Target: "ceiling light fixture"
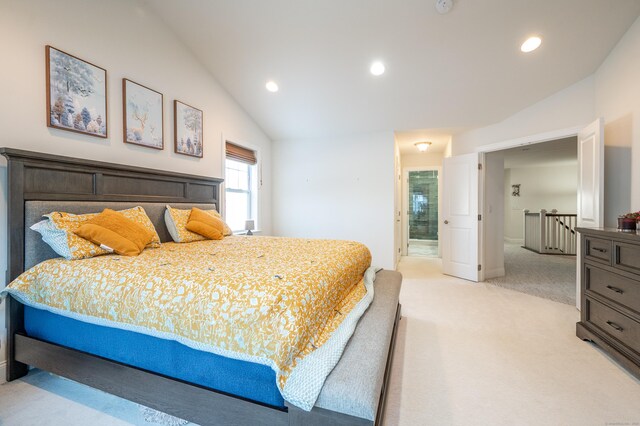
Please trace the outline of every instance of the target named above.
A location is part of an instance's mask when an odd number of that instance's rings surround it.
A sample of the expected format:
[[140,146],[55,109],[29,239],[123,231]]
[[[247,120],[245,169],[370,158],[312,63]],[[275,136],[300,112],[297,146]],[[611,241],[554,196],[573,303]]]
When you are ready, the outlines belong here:
[[279,89],[278,85],[273,81],[268,81],[265,86],[268,91],[274,93],[278,91]]
[[373,62],[370,68],[370,71],[372,75],[377,76],[383,75],[385,71],[385,67],[384,64],[380,61],[376,61],[374,62]]
[[540,37],[535,36],[528,38],[521,46],[521,51],[525,53],[527,53],[531,52],[535,50],[540,46],[542,41]]
[[432,143],[427,141],[420,141],[422,142],[417,142],[414,144],[420,152],[426,152]]

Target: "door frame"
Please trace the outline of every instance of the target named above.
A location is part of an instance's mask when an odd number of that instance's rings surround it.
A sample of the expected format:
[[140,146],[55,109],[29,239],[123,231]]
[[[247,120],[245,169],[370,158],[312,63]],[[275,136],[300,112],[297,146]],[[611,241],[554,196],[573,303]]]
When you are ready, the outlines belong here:
[[408,183],[409,176],[409,172],[420,171],[438,171],[438,253],[438,257],[441,257],[441,244],[440,231],[441,217],[442,195],[442,166],[410,166],[402,168],[402,213],[401,217],[402,237],[402,248],[401,252],[403,256],[408,256],[409,230],[408,216],[409,208],[409,202],[408,198],[409,192],[409,187]]
[[496,143],[480,146],[475,149],[475,152],[479,152],[486,153],[495,151],[499,151],[516,147],[529,145],[546,142],[554,140],[577,136],[580,131],[591,123],[585,124],[587,125],[567,128],[516,138],[506,140]]
[[[521,146],[525,146],[540,143],[571,137],[578,137],[579,133],[586,127],[592,123],[588,123],[583,125],[550,131],[507,140],[483,146],[477,147],[475,151],[483,153],[498,151]],[[484,222],[480,223],[480,240],[484,242],[485,229]],[[485,250],[481,250],[480,255],[481,264],[485,264],[484,254]],[[481,191],[480,197],[482,206],[484,203],[485,191]],[[575,285],[579,286],[579,282]],[[581,307],[577,306],[579,310]],[[604,188],[599,189],[604,190]]]

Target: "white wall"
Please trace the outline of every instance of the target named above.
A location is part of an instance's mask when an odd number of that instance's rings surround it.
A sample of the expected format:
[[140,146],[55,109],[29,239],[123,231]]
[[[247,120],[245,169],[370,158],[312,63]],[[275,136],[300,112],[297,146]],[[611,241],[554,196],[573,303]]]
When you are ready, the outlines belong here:
[[594,77],[591,76],[566,88],[559,92],[521,111],[494,125],[476,129],[453,136],[452,149],[453,156],[475,151],[480,146],[501,142],[527,136],[535,135],[555,130],[587,125],[594,120],[595,115],[594,100]]
[[640,210],[640,167],[631,167],[640,163],[640,60],[640,18],[638,18],[593,75],[494,125],[453,136],[452,150],[454,155],[471,152],[480,146],[565,128],[585,125],[602,116],[605,121],[605,183],[604,202],[605,226],[616,227],[616,217],[621,213]]
[[283,236],[356,240],[366,244],[372,252],[374,265],[394,270],[394,136],[393,131],[337,138],[288,141],[278,141],[273,143],[273,230],[275,235]]
[[483,264],[484,274],[484,279],[488,279],[503,276],[505,275],[504,262],[504,206],[505,200],[503,188],[505,179],[504,176],[504,155],[500,152],[489,153],[485,157],[484,178],[485,188],[484,201],[482,214],[484,223],[484,231],[482,247],[484,251],[484,260]]
[[442,167],[443,160],[444,156],[444,152],[436,152],[434,153],[428,152],[424,153],[406,154],[402,154],[402,167],[423,167],[427,166],[436,167]]
[[640,210],[640,148],[640,17],[626,33],[595,74],[595,93],[596,115],[605,118],[605,214],[608,226],[615,226],[615,217],[621,213]]
[[[532,212],[538,212],[542,209],[549,211],[556,208],[559,213],[575,214],[577,207],[577,165],[556,165],[545,167],[525,167],[508,169],[505,174],[504,185],[505,202],[504,219],[504,235],[506,240],[523,240],[523,210],[528,209]],[[520,196],[515,198],[512,194],[512,184],[520,184]]]
[[[263,163],[261,227],[268,234],[271,227],[271,177],[271,143],[266,135],[166,27],[161,20],[135,1],[119,0],[98,1],[74,0],[0,0],[0,51],[4,60],[0,69],[0,128],[2,132],[1,146],[216,177],[222,176],[222,133],[228,139],[247,142],[259,147]],[[105,68],[108,74],[108,139],[101,139],[46,127],[45,100],[45,48],[49,44]],[[121,82],[123,76],[164,93],[164,127],[165,149],[161,151],[122,143],[122,103]],[[204,159],[197,159],[173,153],[173,118],[172,103],[176,98],[204,110]],[[0,165],[0,241],[6,241],[6,164],[2,158]],[[6,244],[0,244],[0,274],[6,269]],[[4,329],[4,314],[0,311],[0,329]],[[3,350],[0,361],[4,359]]]

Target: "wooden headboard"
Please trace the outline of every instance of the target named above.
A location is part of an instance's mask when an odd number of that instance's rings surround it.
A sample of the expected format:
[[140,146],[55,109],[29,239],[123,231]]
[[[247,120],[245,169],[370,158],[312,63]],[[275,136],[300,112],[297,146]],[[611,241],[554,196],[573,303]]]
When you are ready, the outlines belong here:
[[[9,148],[0,148],[0,154],[7,158],[8,215],[7,284],[24,271],[25,245],[25,201],[146,202],[165,203],[218,204],[219,190],[222,179],[185,174],[83,159],[53,155]],[[8,354],[7,379],[12,380],[26,374],[28,366],[15,360],[15,332],[24,332],[23,305],[9,296],[6,311],[8,337],[7,346]]]
[[116,164],[40,153],[8,148],[0,148],[0,153],[8,159],[8,260],[7,283],[16,278],[24,269],[25,214],[24,207],[26,201],[41,200],[54,201],[111,201],[134,202],[189,203],[208,203],[218,204],[219,190],[222,179]]

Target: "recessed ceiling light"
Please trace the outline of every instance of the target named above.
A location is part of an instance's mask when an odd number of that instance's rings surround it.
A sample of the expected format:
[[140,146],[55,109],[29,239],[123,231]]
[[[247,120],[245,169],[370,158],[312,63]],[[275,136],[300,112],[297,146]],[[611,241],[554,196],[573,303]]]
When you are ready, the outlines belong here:
[[525,53],[527,53],[531,52],[535,50],[540,46],[542,41],[540,37],[535,36],[528,38],[521,46],[521,51]]
[[370,72],[375,76],[379,76],[385,73],[385,67],[383,63],[379,61],[374,61],[376,62],[373,62],[370,68]]
[[273,81],[268,81],[265,86],[268,91],[271,92],[277,92],[279,89],[278,85]]

